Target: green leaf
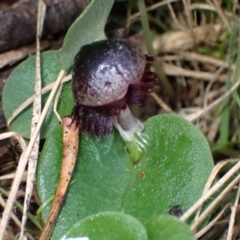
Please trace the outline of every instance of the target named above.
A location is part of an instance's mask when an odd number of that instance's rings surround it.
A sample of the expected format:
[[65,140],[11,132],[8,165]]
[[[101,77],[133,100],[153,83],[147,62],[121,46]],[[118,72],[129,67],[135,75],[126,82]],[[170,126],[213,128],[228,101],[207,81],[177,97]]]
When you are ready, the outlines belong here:
[[[124,142],[116,131],[110,136],[102,136],[99,140],[93,136],[83,135],[81,140],[80,151],[72,180],[74,184],[70,186],[65,201],[54,230],[52,239],[58,239],[75,223],[84,218],[97,213],[105,211],[120,211],[133,216],[143,222],[155,215],[163,214],[168,212],[172,206],[179,205],[184,213],[201,195],[205,184],[213,166],[211,154],[208,144],[201,132],[193,125],[185,120],[175,115],[160,115],[150,118],[145,124],[145,129],[144,133],[148,135],[150,144],[146,146],[146,150],[138,164],[134,164],[126,149]],[[59,127],[48,137],[41,155],[38,170],[37,179],[39,195],[43,202],[49,198],[55,191],[58,181],[61,164],[62,145],[61,141],[62,129]],[[49,205],[43,212],[43,218],[46,220],[50,207]]]
[[148,220],[145,224],[148,234],[148,240],[158,240],[162,239],[167,240],[194,240],[195,238],[191,231],[189,227],[186,223],[182,222],[178,219],[175,217],[168,215],[158,215],[160,216],[155,216]]
[[67,116],[71,114],[72,109],[74,105],[74,101],[72,92],[71,87],[72,89],[72,82],[70,81],[71,82],[64,83],[61,93],[59,102],[58,107],[58,112],[61,117]]
[[82,237],[83,239],[100,240],[98,239],[111,240],[147,240],[147,233],[144,227],[138,220],[131,216],[118,212],[103,212],[103,213],[92,215],[80,221],[73,226],[63,238],[65,240],[73,238],[78,238]]
[[135,216],[142,221],[144,221],[152,216],[161,213],[167,213],[172,206],[179,205],[184,212],[201,196],[203,188],[213,167],[212,155],[208,144],[205,138],[197,128],[187,121],[176,115],[169,115],[160,115],[150,118],[145,124],[145,133],[149,138],[149,145],[146,149],[146,153],[143,155],[142,160],[139,164],[135,165],[131,173],[131,181],[129,184],[128,192],[125,196],[122,208],[123,211],[131,215]]
[[[20,64],[14,69],[4,87],[3,92],[3,110],[7,120],[15,110],[26,100],[34,94],[35,70],[35,56],[32,56]],[[49,51],[41,54],[42,73],[42,85],[45,86],[52,82],[56,80],[57,77],[60,70],[60,66],[57,57],[56,51]],[[26,108],[14,119],[10,125],[12,131],[19,132],[23,137],[30,138],[30,132],[32,112],[32,104]],[[48,112],[41,129],[41,138],[45,138],[51,131],[53,129],[59,124],[57,119],[52,110],[54,104],[52,104]],[[43,103],[44,105],[49,94],[45,94],[43,97]]]
[[[81,219],[93,214],[103,211],[115,211],[121,208],[122,202],[129,180],[130,175],[129,171],[132,169],[133,165],[130,157],[124,149],[123,142],[118,134],[100,138],[99,139],[83,135],[80,147],[80,151],[74,173],[71,181],[75,181],[70,187],[57,223],[58,226],[54,229],[52,238],[57,240],[75,223]],[[40,197],[43,202],[53,195],[58,182],[61,164],[62,146],[61,137],[62,139],[62,130],[59,125],[47,139],[40,157],[37,175],[37,183]],[[43,211],[42,217],[46,220],[51,206],[49,204]]]
[[92,0],[91,2],[84,11],[77,19],[68,30],[67,34],[64,39],[63,47],[59,51],[59,59],[61,63],[62,69],[68,71],[72,64],[75,56],[82,46],[99,40],[106,39],[105,33],[104,32],[104,28],[109,14],[113,4],[115,0]]

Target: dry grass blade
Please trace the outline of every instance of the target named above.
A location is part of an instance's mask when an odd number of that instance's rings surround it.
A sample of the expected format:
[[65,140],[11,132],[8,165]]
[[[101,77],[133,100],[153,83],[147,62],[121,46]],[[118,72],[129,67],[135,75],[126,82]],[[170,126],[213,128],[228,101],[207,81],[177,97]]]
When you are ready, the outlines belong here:
[[204,193],[202,194],[204,194],[209,190],[216,179],[216,177],[219,173],[221,169],[225,166],[229,164],[235,164],[239,161],[234,159],[228,159],[230,160],[223,161],[217,164],[212,171],[210,175],[206,185],[205,186]]
[[239,203],[240,193],[240,184],[238,184],[238,188],[237,193],[235,198],[235,202],[233,206],[232,205],[231,209],[232,210],[229,224],[227,239],[227,240],[231,240],[233,239],[234,229],[234,225],[236,216]]
[[[15,200],[15,199],[19,185],[21,181],[23,173],[24,173],[27,161],[27,159],[24,159],[24,154],[22,154],[22,155],[20,158],[18,167],[16,173],[10,193],[3,213],[2,218],[0,225],[0,239],[3,239],[4,233],[7,226],[7,223],[10,216],[12,207]],[[23,153],[25,151],[26,145],[21,145],[23,149]],[[24,140],[20,141],[19,140],[20,144],[26,144]]]
[[[21,227],[21,223],[16,215],[12,212],[10,212],[10,216],[19,228]],[[0,193],[0,204],[3,208],[7,205],[6,204],[2,196],[1,195]]]
[[62,92],[63,83],[62,83],[59,88],[54,100],[54,104],[53,111],[58,119],[60,123],[61,121],[62,123],[62,120],[57,110],[57,105],[60,98],[61,90]]
[[[199,209],[199,207],[203,205],[203,203],[207,200],[224,185],[235,173],[239,171],[240,167],[240,161],[238,161],[236,165],[231,168],[213,187],[204,195],[186,212],[184,214],[181,218],[182,221],[186,221],[191,215]],[[240,175],[234,180],[234,181],[238,182]]]
[[46,240],[50,239],[51,234],[53,230],[55,221],[56,221],[57,217],[62,205],[69,184],[71,179],[72,173],[74,169],[77,157],[79,144],[79,128],[72,122],[72,118],[68,117],[64,117],[62,121],[63,137],[62,136],[63,146],[62,163],[60,177],[57,189],[54,198],[51,210],[39,240]]
[[213,11],[217,13],[218,12],[215,6],[207,4],[201,3],[194,3],[190,5],[190,10],[202,9],[203,10]]
[[14,132],[5,132],[7,133],[2,133],[0,136],[0,140],[1,140],[12,137],[12,136],[16,136],[16,133]]
[[230,207],[231,204],[227,204],[215,218],[210,222],[200,231],[195,234],[195,236],[197,239],[204,235],[205,233],[215,225],[224,214],[226,210]]
[[233,0],[233,13],[236,14],[236,10],[240,7],[239,6],[238,0]]
[[[216,206],[231,190],[239,181],[240,180],[240,176],[238,175],[221,193],[208,207],[200,216],[200,218],[198,215],[191,227],[192,232],[193,230],[194,232],[197,228],[206,217],[213,211]],[[237,162],[238,161],[233,159],[222,162],[221,162],[215,166],[210,176],[205,188],[203,195],[203,197],[205,193],[206,195],[208,190],[213,183],[216,178],[217,175],[222,168],[228,164],[233,164]],[[218,215],[215,219],[210,222],[205,228],[198,232],[195,236],[198,238],[200,237],[210,229],[221,217],[227,208],[229,208],[230,204],[228,204]],[[236,197],[234,209],[232,209],[232,231],[229,230],[231,238],[230,236],[228,239],[232,239],[232,235],[234,223],[235,216],[237,208],[237,206],[239,198],[239,187],[238,189],[238,193]]]
[[[205,72],[199,71],[195,71],[184,69],[175,65],[166,63],[162,63],[162,68],[163,66],[164,73],[170,76],[183,77],[187,77],[194,78],[210,82],[215,80],[216,78],[216,74],[214,73]],[[221,82],[225,82],[227,78],[227,75],[223,74],[218,77],[218,81]]]
[[[0,69],[8,65],[11,65],[25,58],[36,51],[36,46],[37,45],[33,44],[31,45],[6,52],[0,54]],[[50,47],[50,42],[46,40],[43,40],[41,43],[41,50],[43,50]]]
[[221,120],[221,119],[220,115],[219,117],[217,117],[214,119],[213,120],[211,124],[210,122],[209,130],[207,134],[207,138],[210,142],[214,142],[214,138],[215,140],[216,138],[217,137],[220,124]]
[[163,100],[159,97],[158,96],[158,95],[152,92],[151,94],[150,92],[150,94],[159,105],[161,107],[167,112],[170,113],[174,113],[174,112]]
[[231,95],[238,87],[240,84],[240,79],[238,79],[238,81],[231,87],[232,88],[212,103],[203,109],[202,109],[197,112],[187,116],[186,119],[192,122],[197,120],[200,117],[206,113],[211,110],[219,104],[225,99]]
[[[191,230],[193,230],[197,228],[209,215],[215,208],[231,190],[235,187],[238,182],[239,184],[240,179],[240,175],[237,176],[232,180],[224,189],[211,203],[204,211],[199,217],[196,222],[193,223],[191,227]],[[210,188],[210,190],[209,193],[211,190]]]
[[[216,81],[218,78],[220,74],[223,70],[223,67],[221,67],[216,71],[215,75],[215,79],[211,82],[210,81],[206,87],[205,91],[204,96],[203,106],[206,107],[208,104],[208,97],[211,95],[213,95],[212,91],[211,93],[210,90],[212,86]],[[220,92],[221,95],[221,93],[220,89],[218,89],[220,90],[215,92],[218,94],[218,92]]]
[[186,30],[179,22],[173,9],[171,4],[169,2],[167,5],[170,12],[172,18],[177,27],[182,30]]
[[[225,61],[220,59],[205,55],[194,52],[186,52],[182,53],[178,53],[177,55],[171,55],[163,56],[163,58],[162,59],[166,61],[175,61],[181,59],[179,60],[197,61],[207,64],[211,64],[219,67],[226,68],[224,69],[229,68],[229,64]],[[236,68],[235,67],[233,64],[232,69]]]
[[[179,0],[165,0],[163,1],[162,1],[158,3],[154,4],[146,9],[148,11],[146,12],[153,10],[155,10],[157,8],[171,3],[181,1]],[[138,12],[134,14],[130,17],[131,22],[132,21],[133,21],[137,19],[139,16],[140,18],[140,12]]]
[[185,12],[186,14],[189,27],[191,35],[194,45],[195,46],[197,46],[197,42],[196,38],[199,36],[195,33],[194,28],[194,22],[190,9],[190,1],[188,0],[182,0],[184,5]]
[[229,22],[224,13],[220,5],[218,0],[213,0],[215,6],[217,10],[220,17],[228,29],[229,33],[231,31],[231,27]]
[[[14,179],[14,178],[16,174],[17,173],[11,173],[1,176],[0,177],[0,182],[2,180],[13,179]],[[27,176],[27,172],[25,171],[22,178],[22,182],[26,182]]]
[[[220,170],[225,166],[228,164],[234,164],[238,161],[237,160],[233,160],[232,159],[224,161],[223,161],[217,164],[213,169],[210,175],[206,184],[203,192],[203,196],[207,193],[213,184],[216,179],[217,175],[218,175]],[[195,217],[195,222],[197,221],[199,216],[201,212],[202,206],[201,206],[198,211]],[[197,229],[191,229],[194,231]]]
[[[33,108],[32,116],[31,133],[31,137],[35,130],[38,121],[39,121],[41,113],[41,76],[40,50],[40,40],[42,32],[44,19],[46,8],[46,4],[42,0],[38,0],[38,14],[37,25],[36,48],[36,71],[34,95]],[[34,184],[35,180],[35,176],[37,165],[38,155],[39,151],[40,133],[38,135],[32,149],[32,151],[29,157],[28,168],[28,175],[26,188],[26,192],[24,200],[24,206],[23,210],[21,230],[19,239],[22,240],[24,236],[25,226],[27,218],[27,213],[31,198]]]

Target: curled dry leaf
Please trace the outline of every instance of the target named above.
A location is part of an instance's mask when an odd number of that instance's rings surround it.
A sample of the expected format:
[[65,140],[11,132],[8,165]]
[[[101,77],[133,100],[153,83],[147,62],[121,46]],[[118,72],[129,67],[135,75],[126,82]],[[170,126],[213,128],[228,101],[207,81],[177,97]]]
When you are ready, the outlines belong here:
[[53,204],[44,228],[41,235],[40,240],[48,240],[50,237],[57,217],[62,205],[67,189],[68,185],[69,185],[74,168],[78,152],[79,140],[79,130],[73,122],[72,118],[66,117],[62,119],[63,136],[62,137],[63,145],[62,164],[60,176],[58,185],[53,202]]

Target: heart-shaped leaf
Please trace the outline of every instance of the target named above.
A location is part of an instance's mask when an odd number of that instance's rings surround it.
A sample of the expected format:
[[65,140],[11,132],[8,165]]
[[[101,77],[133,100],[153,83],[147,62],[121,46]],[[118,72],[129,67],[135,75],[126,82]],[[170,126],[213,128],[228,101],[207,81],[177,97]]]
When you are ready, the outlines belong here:
[[161,213],[168,213],[171,207],[179,205],[184,213],[200,196],[211,171],[213,167],[212,155],[208,144],[205,138],[197,128],[187,121],[176,115],[159,115],[149,119],[145,124],[145,132],[149,138],[149,143],[140,163],[134,166],[131,173],[131,182],[129,182],[128,190],[122,205],[122,210],[144,221],[152,216]]
[[155,216],[148,220],[145,224],[145,226],[147,230],[148,236],[148,240],[158,240],[162,239],[167,240],[194,240],[195,238],[191,231],[189,227],[186,223],[182,222],[178,219],[175,217],[168,215],[158,215],[160,216]]
[[[153,216],[168,212],[172,206],[179,205],[184,212],[201,196],[204,186],[213,166],[211,154],[208,144],[201,132],[194,126],[185,120],[175,115],[159,115],[148,120],[145,124],[145,129],[144,133],[148,135],[149,139],[149,144],[139,163],[134,165],[126,149],[123,141],[117,132],[110,136],[103,136],[98,139],[93,136],[83,135],[81,140],[80,151],[72,180],[75,181],[69,188],[65,201],[54,230],[52,239],[59,239],[72,225],[80,220],[93,214],[105,211],[120,211],[132,215],[142,222],[144,222]],[[57,185],[61,166],[61,160],[62,146],[61,139],[62,131],[59,127],[48,137],[41,155],[38,170],[37,178],[39,194],[43,202],[53,195]],[[43,212],[43,218],[46,219],[50,208],[49,205]]]
[[144,227],[138,220],[131,216],[118,212],[104,212],[99,214],[88,216],[90,217],[85,218],[74,225],[62,239],[62,240],[73,239],[86,239],[97,240],[101,239],[108,240],[147,240],[147,233]]

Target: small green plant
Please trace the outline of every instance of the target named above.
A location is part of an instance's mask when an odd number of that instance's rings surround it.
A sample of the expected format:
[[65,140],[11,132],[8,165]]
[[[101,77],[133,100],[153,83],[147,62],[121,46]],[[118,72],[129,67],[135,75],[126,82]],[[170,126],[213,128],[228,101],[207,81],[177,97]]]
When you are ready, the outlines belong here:
[[[144,134],[149,137],[148,142],[137,163],[133,161],[132,156],[128,151],[125,143],[118,132],[97,138],[91,135],[83,134],[75,168],[72,178],[73,183],[68,190],[51,239],[66,239],[76,237],[95,239],[147,239],[151,240],[164,239],[173,239],[179,233],[179,240],[195,239],[186,224],[173,217],[169,216],[170,209],[178,204],[184,212],[190,208],[202,194],[206,182],[213,167],[211,152],[205,138],[195,126],[178,116],[165,114],[149,118],[144,124]],[[99,40],[105,39],[104,28],[113,0],[94,0],[72,26],[66,35],[62,49],[58,51],[49,51],[42,54],[42,72],[43,86],[50,84],[57,78],[60,68],[70,73],[74,57],[82,46]],[[46,139],[38,164],[37,181],[38,192],[42,202],[47,201],[55,192],[58,182],[61,167],[62,143],[62,130],[54,113],[51,106],[44,121],[41,132],[41,138]],[[6,83],[3,94],[3,104],[5,116],[9,118],[14,111],[27,99],[33,95],[35,68],[35,57],[29,57],[14,70]],[[28,106],[11,123],[12,130],[19,133],[26,138],[30,138],[30,127],[32,106]],[[71,88],[71,82],[64,83],[58,106],[58,112],[61,117],[71,114],[74,103]],[[42,219],[46,220],[51,207],[49,203],[42,211]],[[48,94],[45,94],[43,100],[44,103]],[[11,94],[16,91],[20,94]]]

